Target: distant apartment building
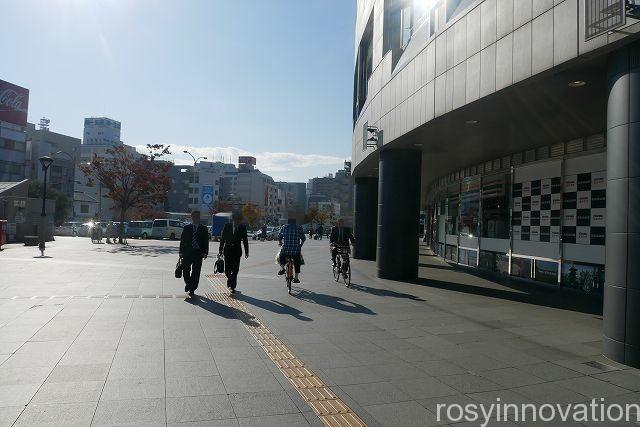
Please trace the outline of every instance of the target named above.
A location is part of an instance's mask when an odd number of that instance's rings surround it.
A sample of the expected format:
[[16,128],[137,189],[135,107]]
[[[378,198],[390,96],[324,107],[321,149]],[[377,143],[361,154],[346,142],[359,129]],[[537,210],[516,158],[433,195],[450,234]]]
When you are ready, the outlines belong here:
[[222,186],[225,178],[229,177],[234,178],[237,174],[237,169],[235,165],[227,163],[202,161],[197,163],[195,170],[193,165],[172,165],[169,171],[169,176],[171,180],[171,189],[164,207],[167,212],[178,212],[183,213],[198,209],[205,214],[214,209],[223,192]]
[[90,145],[117,146],[122,145],[121,136],[121,122],[105,117],[93,117],[91,118],[85,118],[84,121],[83,144]]
[[316,203],[329,201],[334,213],[334,217],[342,217],[348,222],[352,221],[353,213],[353,184],[350,171],[350,162],[345,162],[344,168],[336,172],[325,177],[320,177],[314,178],[309,181],[309,206]]
[[26,137],[25,128],[27,124],[27,119],[29,95],[29,90],[5,81],[0,80],[0,182],[16,182],[25,179],[26,173],[25,169],[26,159]]
[[[79,164],[88,164],[95,155],[105,157],[109,156],[109,150],[117,146],[122,146],[130,153],[134,155],[138,154],[135,148],[124,144],[121,140],[121,123],[105,117],[85,118],[82,144],[80,146],[80,153]],[[99,219],[106,220],[114,218],[113,205],[112,201],[105,197],[106,190],[102,187],[101,183],[96,181],[89,187],[87,178],[78,166],[75,171],[74,210],[75,216],[79,219]]]
[[288,218],[295,217],[300,223],[303,219],[307,208],[307,186],[305,183],[295,182],[277,182],[276,184],[282,193],[281,197],[283,201],[283,209],[286,213],[286,217]]
[[256,168],[256,161],[255,157],[247,156],[240,156],[238,160],[238,168],[236,174],[227,176],[222,180],[222,200],[233,201],[235,207],[249,202],[256,205],[260,208],[262,215],[262,220],[269,223],[277,224],[285,214],[282,202],[282,195],[273,178]]
[[[51,131],[48,127],[48,121],[43,119],[37,130],[33,123],[28,123],[26,129],[27,138],[26,145],[26,175],[30,180],[43,181],[43,171],[39,161],[41,156],[51,156],[54,160],[48,171],[48,185],[58,191],[65,194],[71,204],[73,204],[76,175],[76,165],[80,160],[80,139]],[[69,213],[73,210],[70,206]]]

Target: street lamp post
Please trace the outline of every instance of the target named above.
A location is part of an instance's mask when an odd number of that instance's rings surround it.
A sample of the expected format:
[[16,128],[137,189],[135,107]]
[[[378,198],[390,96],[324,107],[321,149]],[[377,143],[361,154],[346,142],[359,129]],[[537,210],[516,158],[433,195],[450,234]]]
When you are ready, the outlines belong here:
[[[192,179],[194,187],[195,189],[196,179],[196,166],[198,161],[201,160],[205,160],[208,158],[205,156],[203,156],[196,158],[193,154],[186,150],[183,150],[183,153],[188,154],[190,155],[194,162],[193,165],[193,179]],[[190,202],[191,197],[189,193],[188,198],[189,202]]]
[[41,164],[44,172],[42,199],[42,206],[40,222],[39,239],[39,248],[42,257],[44,256],[46,235],[46,231],[48,226],[46,214],[46,203],[47,181],[47,172],[49,167],[53,163],[54,159],[48,156],[44,156],[39,158]]

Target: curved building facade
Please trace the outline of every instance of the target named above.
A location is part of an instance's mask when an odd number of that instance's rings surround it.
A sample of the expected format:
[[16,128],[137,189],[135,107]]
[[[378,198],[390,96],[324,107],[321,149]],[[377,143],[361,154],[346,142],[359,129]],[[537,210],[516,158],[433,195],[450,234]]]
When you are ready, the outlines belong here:
[[604,308],[603,351],[609,358],[640,367],[640,234],[640,5],[628,0],[357,0],[354,82],[352,158],[355,183],[355,257],[376,260],[379,277],[404,280],[417,277],[420,218],[424,218],[425,239],[437,254],[460,265],[602,295]]

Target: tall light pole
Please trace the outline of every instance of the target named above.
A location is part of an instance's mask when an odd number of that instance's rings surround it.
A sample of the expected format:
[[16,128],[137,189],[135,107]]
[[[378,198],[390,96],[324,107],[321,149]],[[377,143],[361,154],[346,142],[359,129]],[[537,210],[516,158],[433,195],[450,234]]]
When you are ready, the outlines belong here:
[[[64,150],[60,150],[52,154],[55,159],[59,154],[63,154],[67,156],[72,163],[73,167],[73,175],[71,179],[61,181],[61,185],[63,182],[66,183],[60,186],[63,191],[71,200],[67,203],[71,203],[73,218],[75,218],[75,208],[73,200],[74,195],[75,183],[75,172],[76,160],[75,156]],[[69,189],[68,183],[73,183],[73,186]],[[73,148],[74,155],[77,148]]]
[[48,226],[46,214],[46,203],[47,181],[47,172],[49,167],[53,163],[54,159],[48,156],[44,156],[39,158],[39,160],[42,166],[44,174],[44,182],[42,196],[42,206],[40,223],[39,238],[39,248],[42,257],[44,256],[46,235],[47,228]]
[[[205,160],[208,158],[205,156],[203,156],[196,158],[193,154],[186,150],[183,150],[183,153],[188,154],[190,155],[193,160],[193,184],[195,189],[196,179],[196,166],[198,161],[201,160]],[[188,198],[190,202],[191,196],[189,194]],[[187,208],[188,206],[190,203],[188,203]]]

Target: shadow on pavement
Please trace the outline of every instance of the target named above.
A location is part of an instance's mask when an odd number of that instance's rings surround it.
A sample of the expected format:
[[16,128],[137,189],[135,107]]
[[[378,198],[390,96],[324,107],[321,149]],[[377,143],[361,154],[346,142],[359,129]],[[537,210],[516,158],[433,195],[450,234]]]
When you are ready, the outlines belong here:
[[410,282],[418,285],[494,298],[502,299],[530,304],[581,312],[589,314],[602,315],[602,300],[560,288],[554,289],[522,283],[516,283],[506,280],[498,282],[507,289],[501,289],[477,285],[473,285],[456,282],[422,278]]
[[252,315],[238,309],[221,304],[202,295],[197,295],[191,298],[185,298],[185,302],[199,307],[215,315],[228,319],[238,319],[248,326],[259,326],[259,324]]
[[125,245],[115,244],[115,246],[107,246],[103,248],[96,249],[96,252],[121,253],[130,255],[150,257],[156,257],[167,254],[178,254],[179,248],[177,247],[146,245],[141,246],[137,245]]
[[416,301],[425,301],[425,300],[417,296],[409,294],[397,292],[387,289],[374,288],[354,283],[350,283],[350,288],[358,291],[363,292],[374,295],[384,297],[388,297],[401,298],[408,299]]
[[343,311],[353,313],[375,315],[376,313],[363,305],[332,295],[318,293],[299,288],[294,288],[296,292],[292,295],[301,300],[321,305]]
[[294,317],[299,320],[306,321],[312,321],[312,319],[303,315],[301,311],[292,307],[277,301],[272,300],[268,301],[252,297],[245,294],[235,293],[235,298],[246,303],[262,309],[270,311],[277,314],[289,315]]

